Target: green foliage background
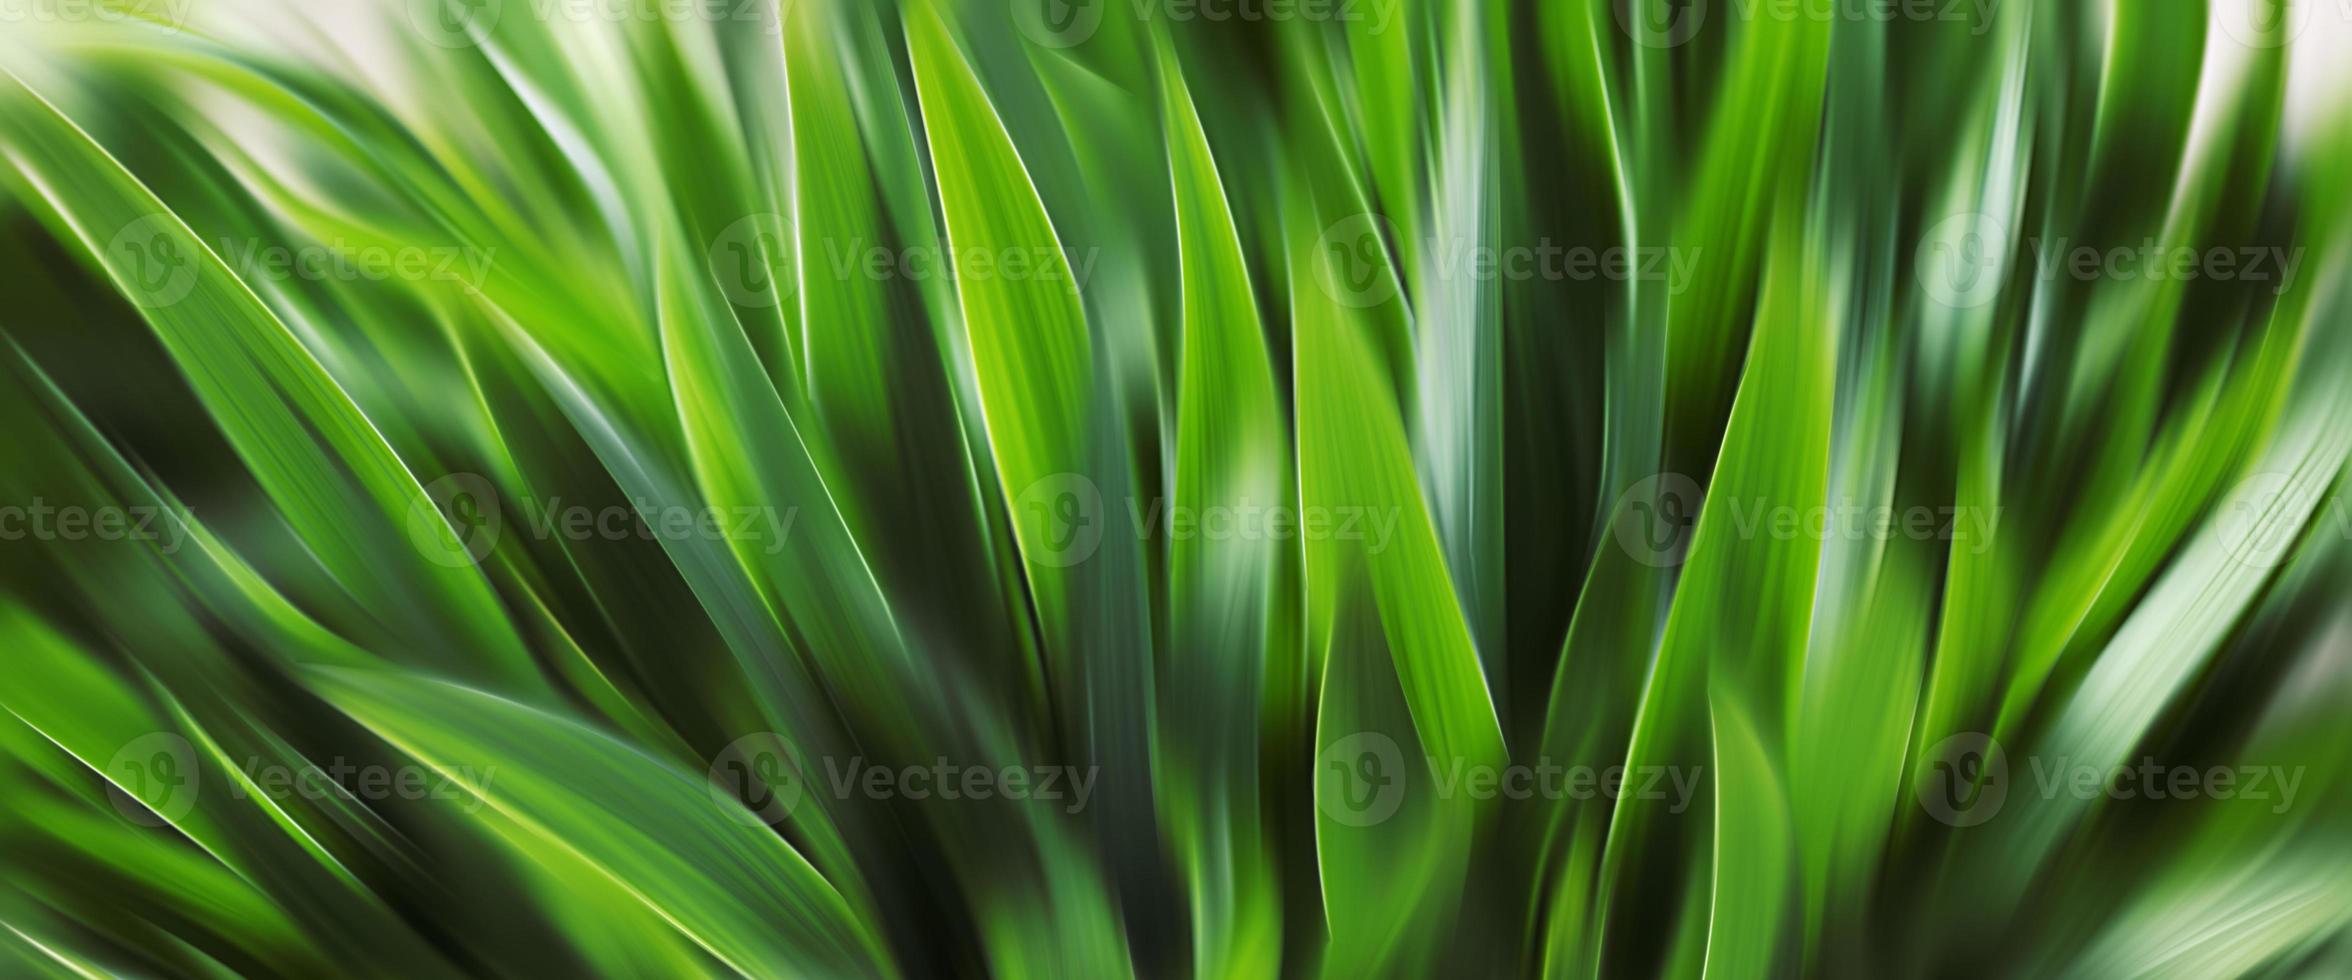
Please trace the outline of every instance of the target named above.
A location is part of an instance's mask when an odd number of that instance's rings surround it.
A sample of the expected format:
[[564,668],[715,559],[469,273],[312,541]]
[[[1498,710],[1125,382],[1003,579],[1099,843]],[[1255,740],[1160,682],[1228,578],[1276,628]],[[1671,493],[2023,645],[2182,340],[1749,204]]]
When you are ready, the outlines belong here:
[[[2352,444],[2352,115],[2289,93],[2296,66],[2341,57],[2270,0],[1940,3],[1881,18],[1854,4],[1632,0],[1371,0],[1267,6],[918,0],[744,2],[23,0],[0,38],[0,504],[0,974],[13,976],[1780,975],[2288,976],[2352,974],[2352,531],[2338,497]],[[834,790],[844,762],[1065,772],[1082,800]],[[2296,773],[2293,798],[2049,790],[2045,775],[2143,765]],[[1516,766],[1675,773],[1686,794],[1481,793],[1460,774]],[[2160,255],[2290,256],[2264,277],[2045,262],[2050,243]],[[1954,514],[1984,536],[1758,525],[1758,513]],[[1331,525],[1143,524],[1151,516],[1279,509]],[[430,793],[333,774],[426,773]],[[647,515],[566,532],[566,513]]]

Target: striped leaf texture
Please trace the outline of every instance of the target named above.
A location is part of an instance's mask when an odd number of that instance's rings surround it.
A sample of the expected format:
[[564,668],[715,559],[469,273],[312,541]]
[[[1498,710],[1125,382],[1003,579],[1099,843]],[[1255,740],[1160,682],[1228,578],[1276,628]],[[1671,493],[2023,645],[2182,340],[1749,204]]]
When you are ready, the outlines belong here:
[[2343,0],[0,0],[0,977],[1958,977],[2334,977],[2352,962],[2352,31]]

